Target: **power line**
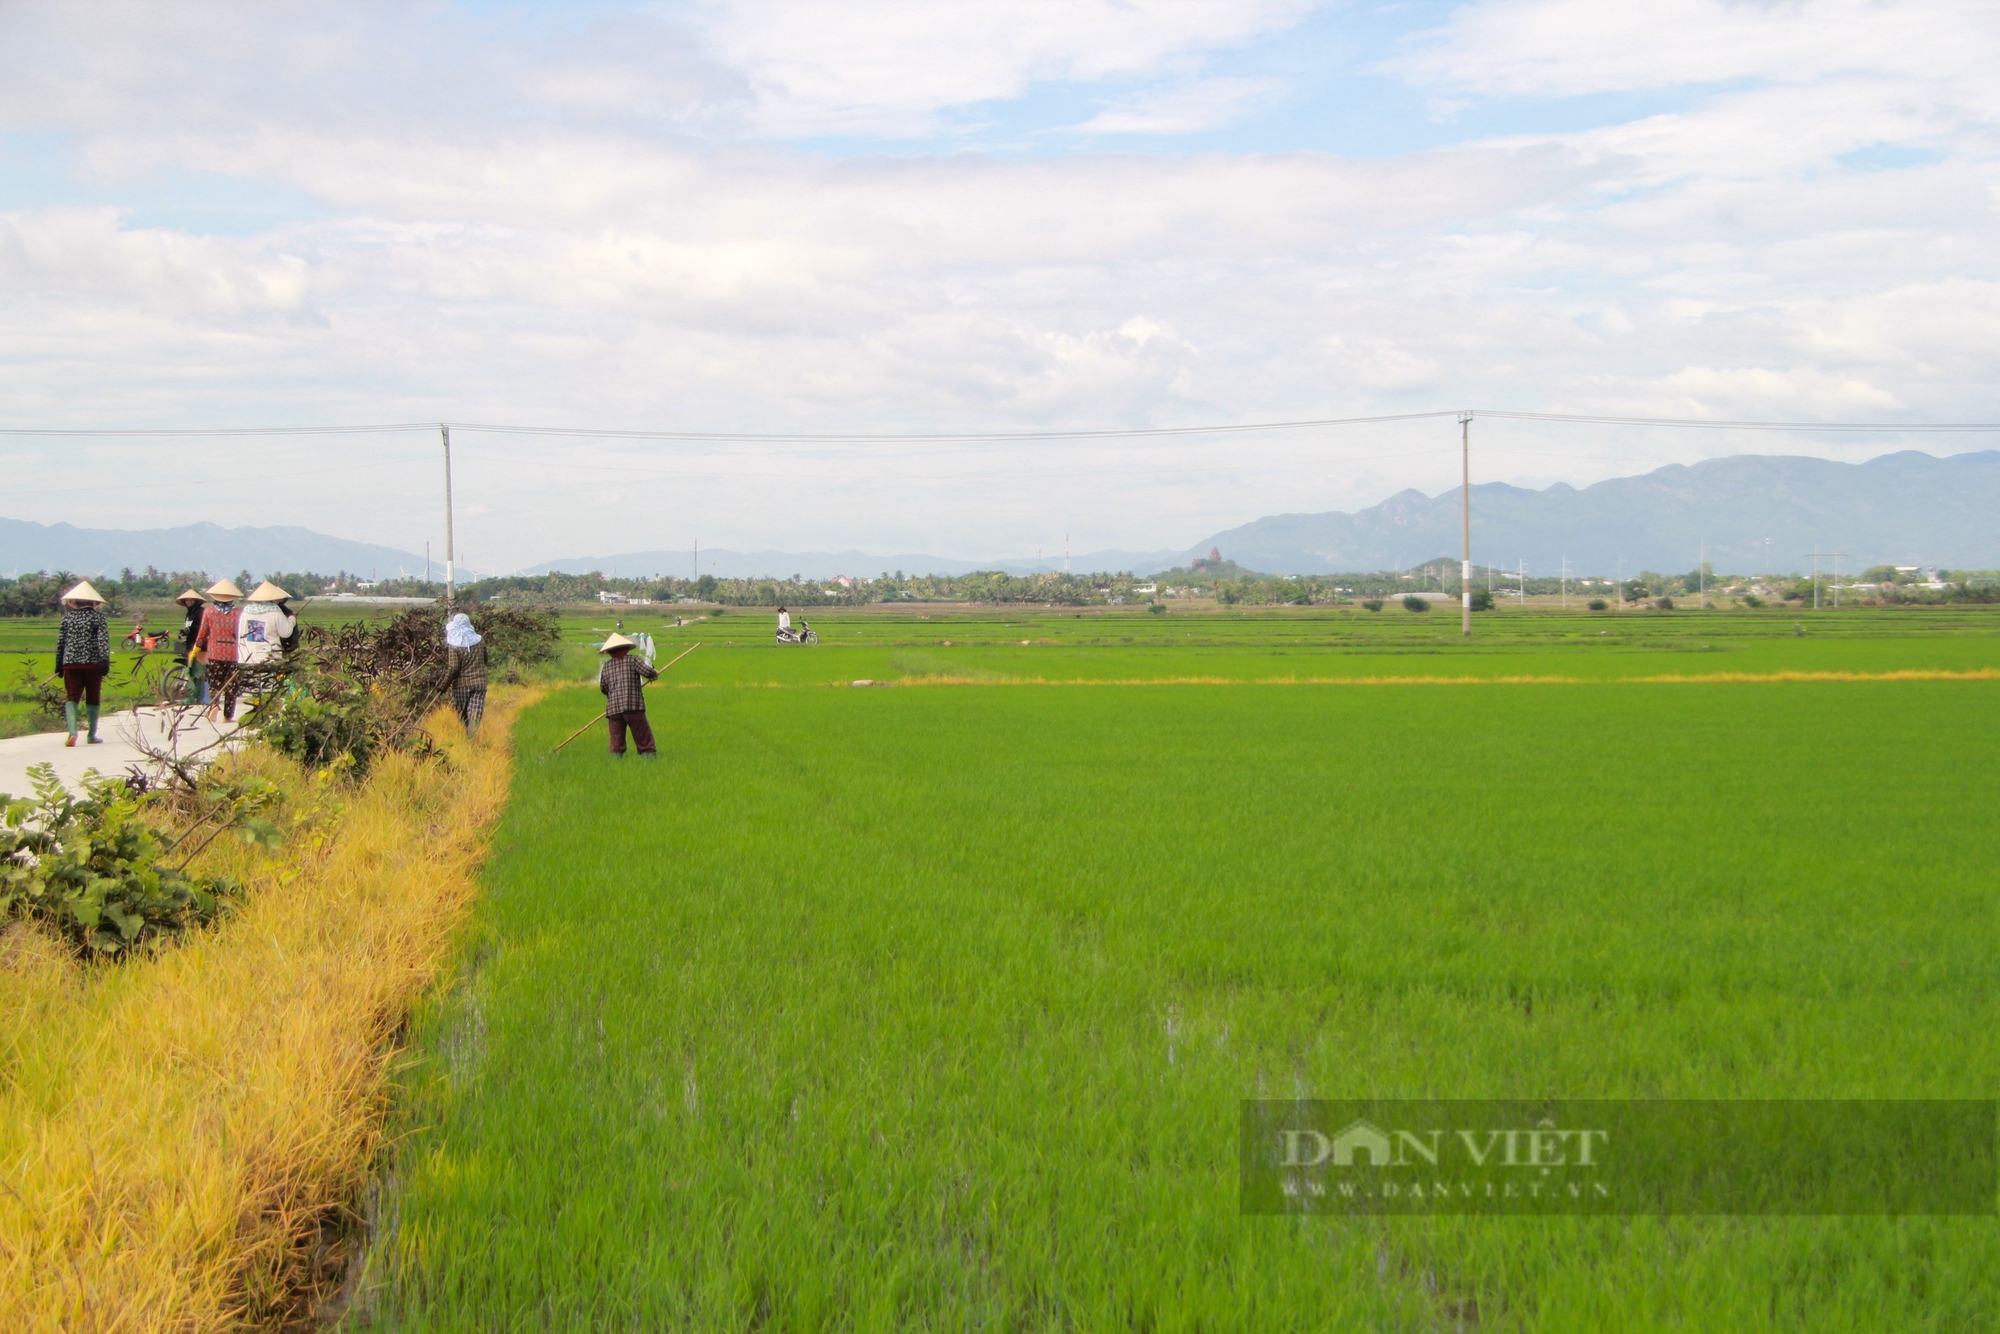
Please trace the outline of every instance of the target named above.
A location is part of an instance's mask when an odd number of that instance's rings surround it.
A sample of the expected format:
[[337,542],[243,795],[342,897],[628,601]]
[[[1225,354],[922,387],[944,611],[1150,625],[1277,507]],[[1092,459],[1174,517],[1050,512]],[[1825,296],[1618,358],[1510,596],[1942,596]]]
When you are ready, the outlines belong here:
[[206,437],[390,433],[437,430],[437,422],[419,422],[365,425],[199,428],[50,428],[0,427],[0,436],[101,437]]
[[994,432],[866,433],[811,433],[636,430],[605,428],[536,426],[451,421],[350,426],[233,428],[0,428],[0,436],[158,437],[195,436],[241,436],[433,431],[445,426],[461,431],[546,437],[773,443],[961,442],[1116,438],[1283,431],[1419,420],[1455,415],[1451,410],[1326,419],[1239,423],[1196,426]]
[[214,437],[429,432],[445,424],[461,431],[530,436],[703,442],[812,443],[930,443],[1141,438],[1320,429],[1454,417],[1472,417],[1560,423],[1799,432],[2000,432],[2000,422],[1823,422],[1651,417],[1533,412],[1491,409],[1453,409],[1351,417],[1181,426],[999,432],[989,431],[894,433],[848,432],[743,432],[543,426],[469,422],[411,422],[356,425],[194,428],[62,428],[0,427],[0,437]]
[[1589,424],[1629,425],[1689,428],[1788,431],[1885,432],[1910,431],[1933,432],[2000,432],[2000,423],[1883,422],[1879,423],[1833,422],[1794,422],[1685,418],[1657,418],[1578,414],[1540,413],[1497,410],[1476,410],[1474,416],[1504,419]]
[[853,433],[777,433],[619,430],[586,428],[514,426],[482,423],[454,423],[459,429],[498,434],[699,441],[849,443],[888,442],[959,442],[1119,438],[1298,430],[1428,419],[1455,415],[1453,411],[1425,411],[1409,413],[1341,418],[1171,427],[1061,430],[1014,432]]

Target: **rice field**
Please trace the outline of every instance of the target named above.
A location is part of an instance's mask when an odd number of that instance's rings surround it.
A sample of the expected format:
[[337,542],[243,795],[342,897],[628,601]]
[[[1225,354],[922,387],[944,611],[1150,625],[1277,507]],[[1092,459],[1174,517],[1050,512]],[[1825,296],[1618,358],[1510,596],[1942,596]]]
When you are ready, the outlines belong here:
[[[650,697],[662,758],[613,762],[596,730],[557,756],[550,748],[600,707],[595,690],[558,691],[519,722],[516,781],[455,977],[419,1014],[367,1261],[347,1329],[1971,1330],[2000,1324],[2000,1238],[1990,1217],[1285,1219],[1240,1213],[1236,1132],[1242,1100],[1261,1097],[1728,1098],[1993,1097],[2000,1089],[1995,957],[2000,621],[1955,611],[1802,617],[1483,618],[1475,647],[1418,615],[919,617],[816,615],[817,649],[770,648],[767,620],[737,614],[656,635],[709,644]],[[575,622],[577,672],[606,618]]]

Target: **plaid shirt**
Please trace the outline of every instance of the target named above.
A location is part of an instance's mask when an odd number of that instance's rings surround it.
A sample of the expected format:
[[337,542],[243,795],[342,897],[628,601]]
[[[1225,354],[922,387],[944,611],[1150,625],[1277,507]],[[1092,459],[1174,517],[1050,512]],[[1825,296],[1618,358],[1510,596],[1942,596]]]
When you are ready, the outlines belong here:
[[448,648],[446,685],[455,688],[485,690],[488,686],[486,647],[483,641],[468,648]]
[[237,640],[241,609],[233,604],[227,605],[213,605],[206,609],[201,627],[197,634],[196,646],[202,650],[205,658],[212,663],[235,663],[238,657]]
[[643,713],[645,708],[642,692],[644,681],[658,679],[658,672],[643,660],[627,653],[607,660],[600,671],[600,689],[607,697],[606,714]]

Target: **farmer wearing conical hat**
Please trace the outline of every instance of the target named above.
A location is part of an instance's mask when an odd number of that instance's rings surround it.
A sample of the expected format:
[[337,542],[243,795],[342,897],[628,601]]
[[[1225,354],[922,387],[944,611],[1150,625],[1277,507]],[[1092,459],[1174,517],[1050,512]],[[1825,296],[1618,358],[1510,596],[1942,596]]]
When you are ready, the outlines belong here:
[[[211,697],[218,692],[222,695],[222,717],[231,721],[240,684],[237,677],[238,633],[241,610],[236,604],[243,594],[235,583],[225,578],[216,582],[206,591],[213,604],[205,612],[194,646],[206,667],[208,691]],[[217,712],[212,703],[208,714],[212,722]]]
[[283,644],[296,631],[296,619],[283,607],[291,595],[271,581],[265,579],[248,597],[238,617],[237,656],[240,672],[273,664],[279,655]]
[[88,744],[101,744],[98,732],[102,682],[110,663],[109,625],[103,610],[104,599],[86,579],[64,593],[56,654],[56,670],[63,677],[66,700],[65,709],[68,737],[65,746],[74,747],[77,738],[79,700],[86,705],[88,724]]
[[174,600],[185,609],[184,622],[180,632],[175,660],[187,668],[188,679],[196,697],[195,701],[205,705],[208,701],[208,687],[205,668],[198,658],[194,657],[194,647],[203,620],[206,603],[202,594],[190,587]]
[[642,659],[629,656],[636,641],[614,632],[599,649],[608,657],[600,672],[600,689],[607,697],[605,713],[609,726],[609,748],[613,756],[622,758],[626,751],[626,733],[629,729],[641,757],[656,757],[656,744],[646,716],[643,688],[646,682],[657,679],[660,673]]

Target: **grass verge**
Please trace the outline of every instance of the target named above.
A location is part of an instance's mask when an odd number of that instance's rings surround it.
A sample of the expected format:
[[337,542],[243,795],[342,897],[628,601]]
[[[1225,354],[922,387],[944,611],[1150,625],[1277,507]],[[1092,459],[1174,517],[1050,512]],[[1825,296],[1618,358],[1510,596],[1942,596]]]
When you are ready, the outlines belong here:
[[275,857],[224,841],[214,851],[221,868],[253,884],[244,909],[227,925],[156,958],[120,967],[80,967],[51,938],[19,929],[0,940],[0,1327],[10,1331],[208,1330],[243,1323],[292,1328],[310,1323],[345,1265],[349,1219],[379,1142],[391,1063],[404,1017],[445,956],[452,931],[474,894],[488,834],[508,793],[511,723],[529,694],[496,692],[479,746],[447,720],[434,726],[447,765],[387,755],[363,785],[349,789],[313,779],[268,751],[240,759],[286,786],[290,838]]

